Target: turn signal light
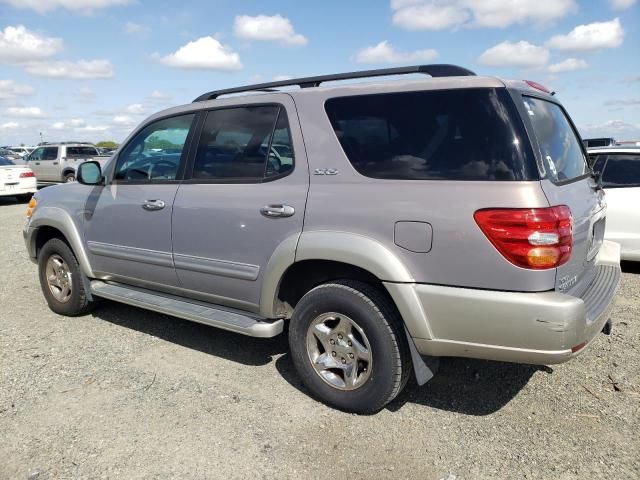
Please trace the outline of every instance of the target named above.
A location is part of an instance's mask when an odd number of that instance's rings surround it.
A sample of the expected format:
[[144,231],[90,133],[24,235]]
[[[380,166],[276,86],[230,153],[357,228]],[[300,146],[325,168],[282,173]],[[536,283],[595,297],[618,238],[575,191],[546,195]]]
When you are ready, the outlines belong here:
[[510,262],[520,267],[531,269],[544,269],[555,268],[567,262],[571,258],[573,239],[573,223],[571,211],[568,206],[563,205],[546,208],[522,209],[487,209],[475,211],[474,218],[479,227],[498,251]]
[[26,215],[29,219],[32,215],[37,205],[37,203],[36,199],[32,197],[28,204],[26,214]]

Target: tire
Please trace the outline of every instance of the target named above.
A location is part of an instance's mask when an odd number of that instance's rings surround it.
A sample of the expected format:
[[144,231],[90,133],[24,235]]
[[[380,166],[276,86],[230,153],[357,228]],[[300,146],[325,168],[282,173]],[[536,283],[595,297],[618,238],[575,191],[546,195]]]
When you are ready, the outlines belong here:
[[[38,254],[38,261],[39,277],[42,290],[49,307],[55,313],[67,316],[77,316],[86,314],[92,309],[93,303],[88,300],[83,281],[83,275],[75,255],[67,244],[59,238],[53,238],[46,242]],[[52,287],[49,280],[52,276],[56,276],[56,280],[52,280]],[[68,295],[65,286],[69,287]],[[57,264],[58,270],[53,266]]]
[[32,194],[30,193],[28,194],[17,195],[16,198],[18,202],[23,202],[21,203],[29,202],[32,197]]
[[75,173],[71,172],[68,173],[64,175],[65,182],[69,183],[70,182],[75,182],[76,180],[76,178]]
[[314,396],[330,406],[349,412],[365,414],[375,413],[396,397],[406,384],[411,371],[410,355],[402,321],[393,303],[376,288],[366,283],[350,280],[339,280],[316,287],[303,296],[296,306],[289,327],[289,344],[294,365],[303,382]]

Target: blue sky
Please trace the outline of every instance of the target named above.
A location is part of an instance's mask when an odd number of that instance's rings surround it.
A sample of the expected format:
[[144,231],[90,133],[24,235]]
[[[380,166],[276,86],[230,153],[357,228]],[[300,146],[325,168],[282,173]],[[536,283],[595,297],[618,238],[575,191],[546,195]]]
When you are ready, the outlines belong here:
[[189,102],[204,91],[281,78],[423,63],[455,63],[485,75],[534,80],[555,89],[584,136],[613,136],[618,139],[640,140],[640,7],[636,0],[480,0],[290,1],[210,0],[206,2],[150,0],[0,0],[0,144],[36,144],[42,131],[45,140],[122,140],[143,118],[163,108]]

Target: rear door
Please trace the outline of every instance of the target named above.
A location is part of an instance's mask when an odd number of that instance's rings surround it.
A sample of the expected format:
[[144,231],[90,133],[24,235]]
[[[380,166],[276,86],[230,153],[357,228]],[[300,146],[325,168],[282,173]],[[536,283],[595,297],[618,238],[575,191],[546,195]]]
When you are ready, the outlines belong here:
[[279,246],[287,245],[282,253],[294,258],[297,237],[302,231],[309,177],[299,124],[293,101],[287,94],[263,96],[241,106],[231,106],[206,112],[189,179],[184,180],[177,193],[173,210],[173,251],[176,271],[182,287],[191,291],[193,296],[224,305],[257,311],[263,279],[270,259]]
[[622,245],[623,256],[640,255],[640,210],[638,206],[640,202],[640,153],[608,153],[599,155],[594,165],[596,175],[599,170],[602,176],[602,185],[606,192],[607,210],[606,230],[605,237]]
[[538,163],[543,178],[541,182],[543,190],[551,206],[566,205],[571,209],[573,220],[573,248],[570,260],[557,269],[556,282],[556,290],[567,291],[579,285],[589,284],[595,275],[595,259],[603,240],[604,235],[606,210],[602,190],[598,190],[587,165],[586,154],[572,122],[562,107],[558,104],[549,100],[532,96],[522,96],[527,117],[535,137],[534,145],[537,144]]

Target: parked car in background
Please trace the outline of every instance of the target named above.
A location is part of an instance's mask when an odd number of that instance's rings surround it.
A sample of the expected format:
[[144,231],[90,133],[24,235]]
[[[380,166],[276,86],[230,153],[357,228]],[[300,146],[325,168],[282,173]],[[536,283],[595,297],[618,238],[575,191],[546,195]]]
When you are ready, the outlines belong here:
[[67,182],[75,181],[77,167],[82,163],[89,160],[97,160],[102,166],[109,157],[101,156],[95,146],[89,143],[69,142],[42,144],[27,156],[27,164],[35,173],[40,184]]
[[[619,245],[603,240],[606,210],[603,194],[593,180],[575,126],[555,95],[535,82],[500,80],[451,65],[427,65],[287,80],[204,93],[193,102],[154,114],[135,129],[105,168],[96,162],[81,163],[76,182],[40,190],[29,207],[23,232],[29,256],[37,263],[42,291],[51,310],[61,315],[84,315],[98,296],[251,336],[272,338],[287,329],[292,362],[309,391],[318,399],[343,410],[366,413],[378,411],[402,390],[412,373],[420,385],[432,378],[437,356],[457,356],[536,364],[562,363],[576,357],[602,331],[609,331],[609,314],[621,274]],[[401,74],[430,75],[425,79],[344,84],[338,81]],[[304,87],[279,92],[283,86]]]
[[588,148],[614,146],[615,146],[617,141],[613,138],[590,138],[588,139],[583,139],[583,143],[587,149]]
[[606,193],[607,211],[605,238],[621,245],[621,256],[622,260],[640,261],[640,148],[628,147],[589,148],[588,152],[593,171],[600,180],[602,187]]
[[6,159],[12,160],[17,160],[21,159],[21,155],[8,149],[9,148],[0,148],[0,156],[4,157]]
[[0,156],[0,196],[13,196],[23,201],[27,200],[37,191],[36,178],[33,171],[28,167],[16,165],[10,160],[4,157]]
[[13,146],[8,148],[10,151],[18,155],[23,158],[29,155],[36,147],[21,146],[13,147]]

